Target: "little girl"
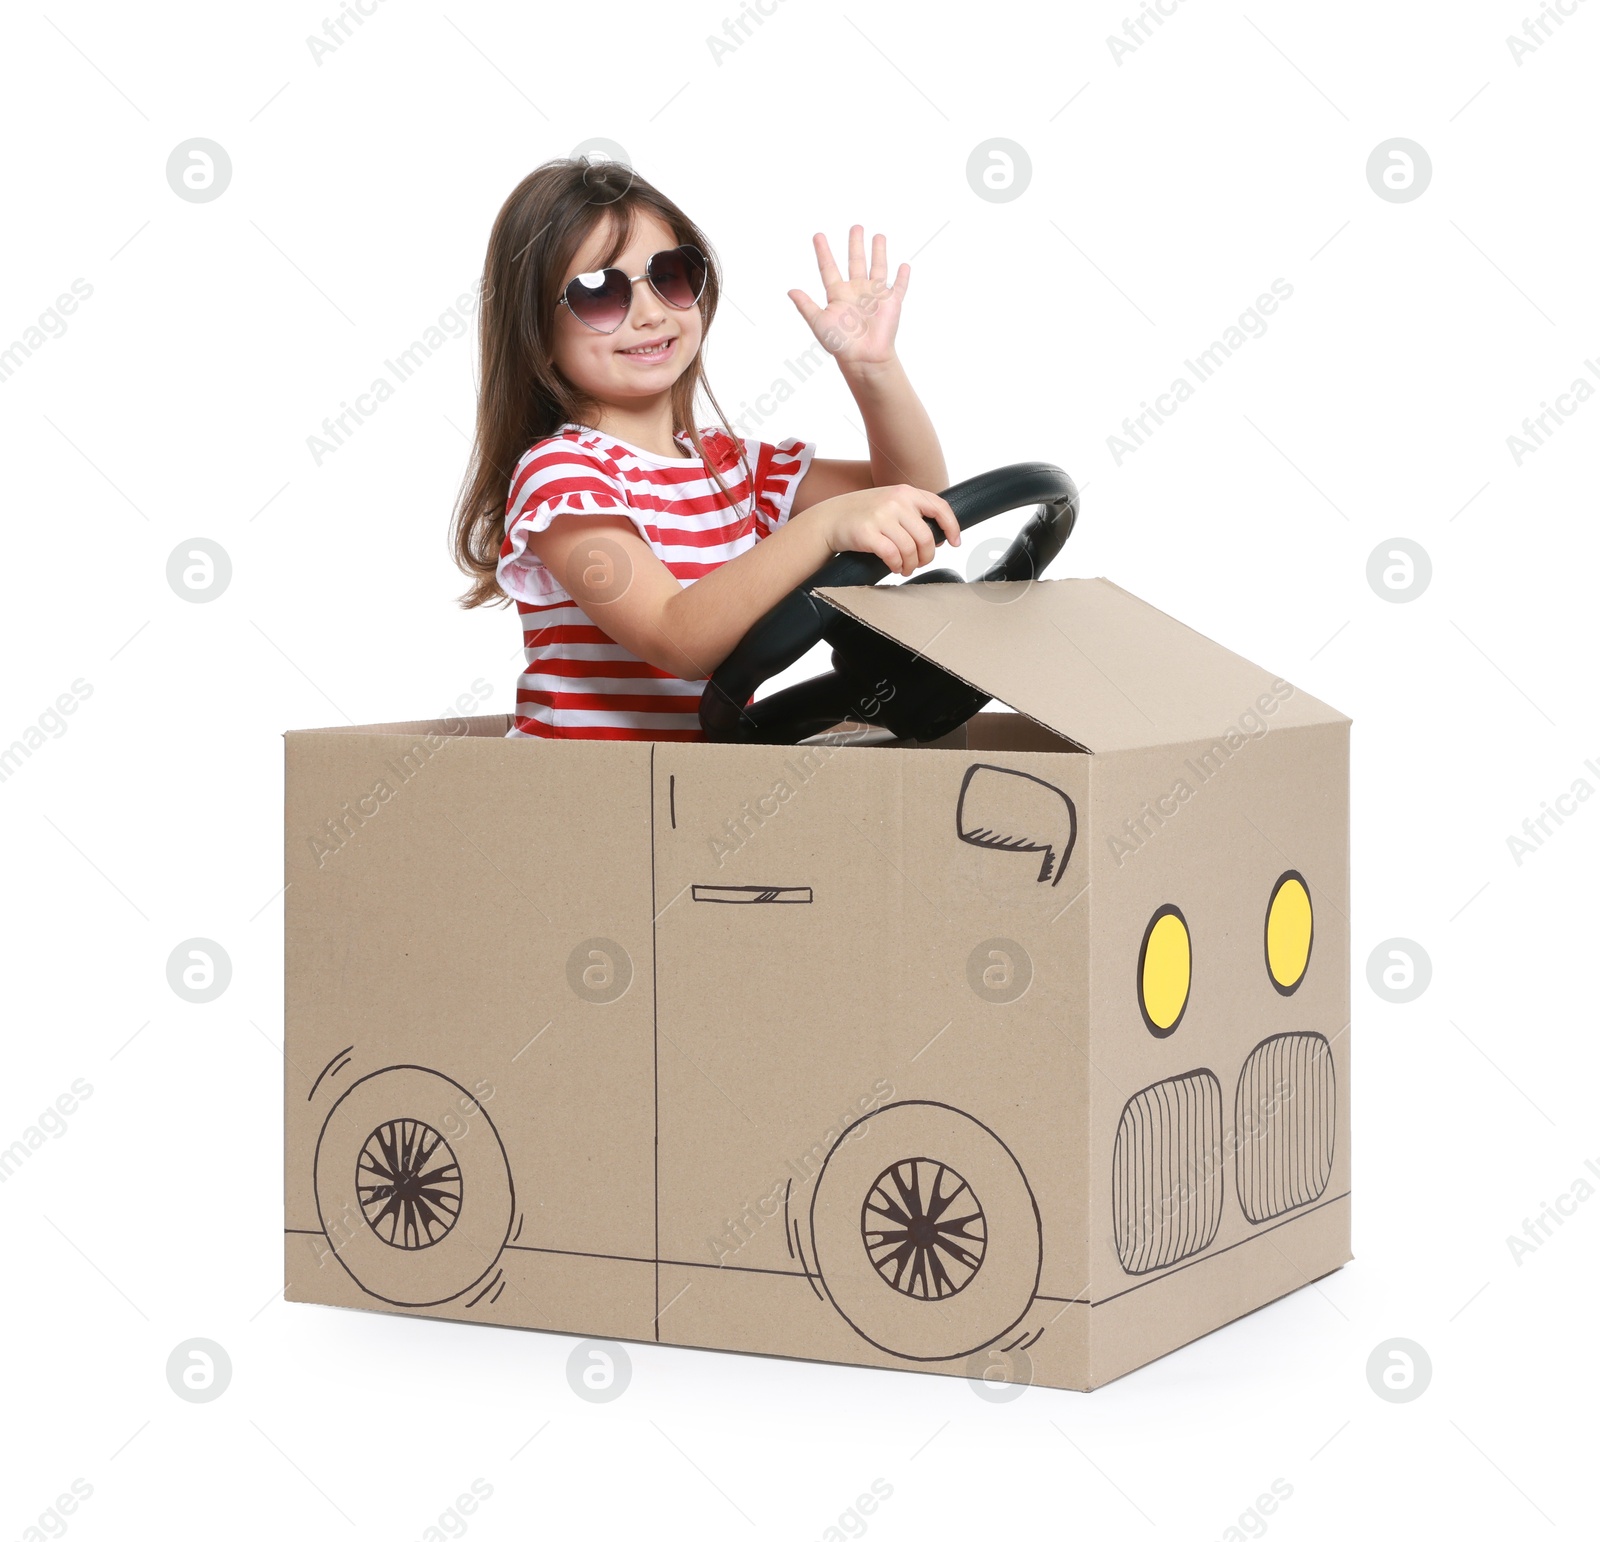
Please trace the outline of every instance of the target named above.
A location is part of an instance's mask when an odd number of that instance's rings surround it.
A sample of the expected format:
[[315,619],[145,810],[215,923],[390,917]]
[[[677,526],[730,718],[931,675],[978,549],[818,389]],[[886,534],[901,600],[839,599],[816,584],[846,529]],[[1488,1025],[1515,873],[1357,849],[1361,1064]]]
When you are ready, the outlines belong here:
[[892,348],[910,266],[887,287],[884,236],[874,236],[870,272],[864,259],[862,226],[849,232],[848,278],[840,276],[824,235],[814,238],[827,304],[792,289],[788,294],[845,377],[864,419],[870,460],[816,460],[814,444],[788,437],[775,444],[734,436],[707,384],[720,427],[696,428],[694,402],[704,380],[702,351],[722,287],[711,245],[677,206],[623,165],[559,159],[540,166],[513,191],[495,221],[486,258],[480,316],[480,392],[473,457],[452,524],[456,561],[474,580],[463,607],[514,600],[523,623],[525,660],[510,737],[702,740],[697,711],[706,680],[756,620],[840,550],[871,552],[905,576],[934,557],[933,519],[955,546],[961,537],[951,506],[930,490],[948,485],[939,441]]

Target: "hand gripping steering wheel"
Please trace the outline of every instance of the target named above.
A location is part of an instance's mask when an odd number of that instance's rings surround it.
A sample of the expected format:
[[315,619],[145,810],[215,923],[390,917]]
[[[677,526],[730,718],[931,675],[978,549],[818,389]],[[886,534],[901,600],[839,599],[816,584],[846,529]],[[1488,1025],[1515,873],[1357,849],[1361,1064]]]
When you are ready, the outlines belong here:
[[[708,741],[792,744],[848,720],[881,723],[898,737],[925,742],[955,730],[988,703],[992,697],[814,595],[814,588],[875,584],[888,575],[888,566],[876,555],[853,551],[838,553],[757,621],[709,679],[701,698],[699,718]],[[943,492],[963,532],[986,520],[1029,503],[1040,505],[1004,553],[981,577],[982,582],[1031,579],[1040,575],[1062,548],[1075,525],[1079,494],[1069,475],[1051,464],[1034,462],[1006,466],[966,480]],[[832,644],[832,670],[745,706],[759,684],[788,667],[823,639]],[[964,582],[954,571],[929,568],[904,582]],[[937,546],[945,537],[937,522],[928,520]]]

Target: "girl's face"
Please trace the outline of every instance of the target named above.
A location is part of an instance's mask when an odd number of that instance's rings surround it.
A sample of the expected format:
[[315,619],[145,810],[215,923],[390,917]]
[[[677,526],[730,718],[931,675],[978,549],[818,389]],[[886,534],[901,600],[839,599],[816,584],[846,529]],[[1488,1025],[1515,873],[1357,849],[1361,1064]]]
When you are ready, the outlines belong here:
[[[554,362],[571,384],[596,403],[635,407],[669,390],[694,359],[702,340],[702,319],[698,305],[681,311],[665,304],[643,276],[633,283],[630,311],[615,333],[600,333],[580,322],[565,305],[558,305]],[[680,244],[669,228],[656,216],[640,210],[629,245],[610,265],[621,268],[630,278],[644,274],[650,255]],[[581,246],[563,280],[563,286],[579,274],[599,269],[612,233],[608,222],[600,223]]]

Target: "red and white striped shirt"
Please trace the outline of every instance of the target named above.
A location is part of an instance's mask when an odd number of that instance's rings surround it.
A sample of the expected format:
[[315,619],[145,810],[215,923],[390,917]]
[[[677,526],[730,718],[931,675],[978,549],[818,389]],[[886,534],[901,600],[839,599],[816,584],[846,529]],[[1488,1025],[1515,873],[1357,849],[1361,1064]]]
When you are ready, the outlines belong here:
[[747,438],[741,441],[752,476],[747,478],[736,445],[719,429],[701,429],[701,441],[734,502],[730,509],[684,431],[673,437],[690,454],[685,458],[658,455],[591,428],[568,423],[554,436],[537,442],[521,459],[512,475],[497,579],[502,590],[515,600],[524,630],[524,670],[518,681],[516,713],[508,737],[703,741],[697,713],[706,678],[681,679],[632,655],[595,624],[526,545],[529,535],[543,530],[561,513],[592,513],[626,517],[683,587],[751,548],[787,521],[798,485],[814,454],[815,445],[791,438],[774,445]]

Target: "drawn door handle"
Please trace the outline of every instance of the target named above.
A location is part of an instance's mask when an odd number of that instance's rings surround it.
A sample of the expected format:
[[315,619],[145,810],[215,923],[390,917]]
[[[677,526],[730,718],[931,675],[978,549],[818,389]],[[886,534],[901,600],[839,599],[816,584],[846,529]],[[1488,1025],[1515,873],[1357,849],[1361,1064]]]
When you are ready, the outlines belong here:
[[696,884],[692,886],[692,899],[697,902],[744,904],[787,903],[813,903],[813,890],[808,886],[723,885]]

